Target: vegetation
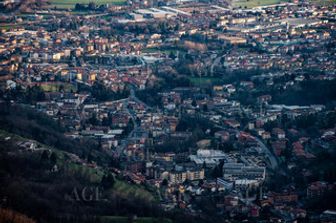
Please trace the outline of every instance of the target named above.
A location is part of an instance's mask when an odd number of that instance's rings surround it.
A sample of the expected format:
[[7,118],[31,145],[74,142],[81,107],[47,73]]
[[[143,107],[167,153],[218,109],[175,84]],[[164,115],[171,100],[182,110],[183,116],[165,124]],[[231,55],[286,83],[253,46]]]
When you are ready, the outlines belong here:
[[291,88],[283,92],[276,92],[272,95],[274,95],[274,103],[280,103],[289,105],[293,104],[298,105],[325,104],[331,103],[336,100],[335,85],[336,87],[336,80],[329,81],[309,80],[301,82],[297,88]]
[[181,131],[192,132],[191,137],[186,140],[181,141],[177,141],[173,139],[169,139],[165,141],[165,143],[156,146],[155,151],[164,152],[170,152],[172,151],[177,153],[180,152],[184,152],[188,151],[189,148],[196,148],[196,143],[200,140],[207,136],[207,131],[210,130],[210,134],[214,132],[215,128],[212,123],[211,123],[206,119],[199,117],[193,117],[185,115],[181,119],[176,129],[176,131]]
[[[75,221],[88,222],[96,222],[99,220],[89,216],[91,215],[127,215],[131,214],[142,216],[149,214],[153,207],[145,200],[141,196],[150,196],[143,192],[138,192],[139,188],[133,185],[125,183],[119,180],[114,184],[114,178],[109,175],[103,176],[103,172],[100,168],[96,169],[80,164],[76,164],[68,154],[41,144],[35,153],[23,150],[19,151],[18,143],[28,141],[28,140],[2,131],[0,141],[0,177],[2,181],[0,188],[0,197],[6,197],[6,201],[4,205],[14,210],[18,210],[23,213],[29,213],[29,217],[39,220],[39,222],[71,222]],[[133,191],[136,193],[121,193],[120,188],[127,186],[129,191]],[[95,190],[99,190],[99,195],[92,194]],[[52,168],[57,163],[57,169]],[[87,193],[86,198],[82,193]],[[134,196],[134,194],[139,194],[139,196]],[[50,150],[55,152],[47,152]]]
[[131,222],[138,223],[168,223],[172,222],[171,220],[163,218],[147,218],[149,217],[143,218],[139,218],[131,217],[111,216],[103,216],[105,217],[101,217],[100,219],[102,223],[127,223],[131,221]]
[[6,92],[6,98],[8,101],[12,100],[20,102],[27,104],[33,104],[37,102],[37,101],[41,101],[45,99],[45,96],[44,91],[41,87],[35,86],[26,88],[28,89],[24,89],[20,86],[17,86],[16,88]]
[[147,201],[154,201],[154,199],[153,195],[140,186],[130,184],[120,180],[116,180],[113,190],[126,197],[129,196],[131,196],[135,198]]
[[[88,141],[84,142],[71,140],[63,136],[64,129],[55,122],[42,114],[34,112],[29,108],[1,103],[0,129],[7,129],[0,131],[0,197],[5,197],[6,201],[2,206],[30,216],[27,217],[40,222],[101,222],[100,216],[140,216],[135,222],[155,222],[159,221],[170,222],[167,218],[171,218],[176,222],[195,222],[193,218],[181,213],[165,213],[156,205],[154,196],[142,186],[127,183],[122,179],[117,179],[100,167],[95,168],[85,165],[93,160],[103,165],[108,162],[108,156],[100,151],[96,150],[97,146]],[[32,141],[15,134],[22,135],[37,140],[37,148],[35,152],[28,151],[18,146],[22,142]],[[77,154],[82,160],[73,159],[69,152]],[[83,191],[89,193],[83,197]],[[94,194],[97,189],[100,195]],[[154,218],[143,218],[149,216]]]
[[121,99],[126,98],[128,97],[130,92],[129,89],[118,90],[117,92],[112,91],[112,90],[107,88],[101,81],[96,81],[93,85],[92,87],[88,87],[85,85],[80,85],[79,87],[79,91],[86,91],[90,92],[95,99],[99,101],[117,100]]
[[149,86],[144,90],[140,90],[136,91],[136,96],[141,100],[147,104],[151,106],[162,106],[161,96],[157,93],[160,92],[166,91],[177,87],[192,87],[191,83],[189,79],[183,76],[178,76],[170,74],[165,74],[167,75],[162,75],[160,81],[157,81],[153,86]]
[[75,86],[71,84],[67,83],[49,83],[45,84],[42,84],[41,87],[44,90],[42,91],[51,92],[57,92],[61,91],[66,92],[75,92],[77,90]]
[[220,78],[212,77],[189,77],[189,79],[194,86],[209,86],[209,85],[211,86],[216,84],[221,83],[222,80]]
[[85,159],[91,156],[95,157],[97,162],[103,162],[107,157],[101,151],[97,150],[98,146],[97,143],[89,139],[73,140],[64,136],[65,129],[56,122],[44,114],[36,112],[28,107],[25,107],[18,105],[3,104],[0,105],[0,128],[12,133],[14,133],[40,142],[64,151],[75,153]]
[[105,216],[100,218],[102,223],[127,223],[131,221],[135,223],[171,223],[172,221],[168,219],[156,218],[151,218],[147,217],[141,218],[123,217],[119,216]]
[[310,0],[311,2],[321,5],[335,4],[336,2],[336,0]]
[[0,209],[0,222],[4,222],[19,223],[34,223],[37,222],[33,220],[24,215],[9,209]]
[[233,2],[233,6],[235,7],[250,8],[260,6],[269,5],[278,4],[284,2],[288,2],[288,0],[236,0],[234,1]]
[[85,4],[94,3],[97,5],[108,4],[113,4],[117,5],[124,4],[127,2],[124,0],[50,0],[51,5],[58,8],[74,8],[77,3],[81,4]]

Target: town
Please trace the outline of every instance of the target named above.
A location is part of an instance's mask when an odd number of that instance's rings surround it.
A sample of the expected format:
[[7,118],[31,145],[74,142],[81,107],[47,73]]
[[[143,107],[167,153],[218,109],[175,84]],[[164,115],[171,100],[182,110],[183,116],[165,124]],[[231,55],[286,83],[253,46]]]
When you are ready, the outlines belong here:
[[[0,1],[2,9],[0,16],[0,104],[6,108],[23,107],[46,117],[62,128],[65,139],[76,141],[91,140],[104,159],[91,151],[84,155],[79,151],[69,155],[73,161],[94,170],[105,170],[120,180],[149,189],[161,209],[168,212],[178,210],[187,215],[203,218],[215,219],[214,222],[336,222],[336,170],[335,166],[336,148],[336,91],[336,9],[334,1],[306,1],[300,0],[284,1],[269,5],[239,5],[239,1],[152,0],[130,1],[114,4],[94,2],[74,4],[70,7],[42,1],[41,6],[25,4],[18,1]],[[32,139],[22,141],[19,147],[32,153],[43,154],[43,149],[36,149],[41,137],[44,143],[57,148],[50,138],[32,133]],[[57,172],[61,165],[57,161],[50,172]],[[106,158],[114,161],[106,165]],[[10,132],[7,124],[2,129]],[[7,6],[15,7],[19,8],[12,11]]]

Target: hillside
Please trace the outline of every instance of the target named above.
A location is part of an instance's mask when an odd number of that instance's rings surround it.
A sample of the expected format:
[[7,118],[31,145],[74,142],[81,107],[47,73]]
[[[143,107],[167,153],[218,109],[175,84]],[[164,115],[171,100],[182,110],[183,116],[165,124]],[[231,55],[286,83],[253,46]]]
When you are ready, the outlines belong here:
[[140,186],[129,184],[119,178],[100,167],[95,166],[81,159],[76,155],[47,146],[36,141],[25,138],[0,130],[0,180],[1,178],[0,195],[4,206],[27,214],[27,216],[40,222],[58,222],[61,218],[63,222],[73,222],[73,220],[84,222],[100,222],[100,216],[130,216],[134,215],[143,216],[150,216],[160,212],[152,210],[156,208],[149,203],[154,199],[151,194]]
[[186,218],[189,222],[193,222],[194,217],[189,217],[185,214],[165,212],[160,209],[154,190],[145,185],[138,185],[130,182],[109,167],[115,161],[90,140],[78,141],[67,138],[63,135],[65,129],[46,116],[21,105],[11,105],[0,102],[0,201],[1,206],[25,215],[34,221],[41,222],[124,222],[170,222],[169,217],[175,222],[185,222]]

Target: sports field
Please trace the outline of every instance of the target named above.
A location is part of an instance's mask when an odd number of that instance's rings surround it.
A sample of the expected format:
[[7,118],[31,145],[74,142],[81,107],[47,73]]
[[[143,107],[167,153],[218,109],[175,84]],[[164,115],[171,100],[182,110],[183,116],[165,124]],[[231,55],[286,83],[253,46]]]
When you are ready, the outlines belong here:
[[97,4],[98,5],[104,4],[121,5],[125,4],[127,0],[50,0],[51,5],[52,7],[56,6],[58,8],[74,8],[76,3],[87,4],[91,2],[93,2]]

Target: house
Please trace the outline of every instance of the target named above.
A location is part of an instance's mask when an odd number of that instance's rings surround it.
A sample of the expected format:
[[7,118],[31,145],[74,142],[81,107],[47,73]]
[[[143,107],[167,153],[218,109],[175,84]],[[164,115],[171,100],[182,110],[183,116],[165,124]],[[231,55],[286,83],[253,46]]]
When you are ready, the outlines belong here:
[[240,127],[240,123],[238,121],[234,120],[230,119],[232,120],[225,120],[224,123],[230,127],[235,128],[239,128]]
[[271,101],[272,100],[272,96],[270,95],[261,95],[263,96],[259,96],[257,99],[258,103],[267,103]]
[[279,128],[273,128],[272,130],[272,134],[279,139],[284,139],[286,137],[285,132],[285,131]]
[[275,155],[280,156],[286,148],[286,143],[288,143],[284,140],[278,140],[271,142],[271,146],[273,150]]
[[221,140],[221,142],[226,142],[230,140],[230,136],[229,132],[225,131],[219,131],[214,134],[215,138],[217,138]]
[[310,198],[315,198],[322,197],[325,193],[334,189],[336,189],[336,188],[335,184],[328,184],[327,182],[321,181],[317,181],[312,183],[307,187],[307,197]]
[[293,192],[286,192],[282,193],[273,193],[269,196],[272,197],[274,202],[279,204],[290,203],[297,202],[298,200],[298,194],[297,194]]
[[261,136],[262,136],[262,139],[266,140],[271,138],[271,134],[269,132],[265,131],[266,132],[263,132]]

